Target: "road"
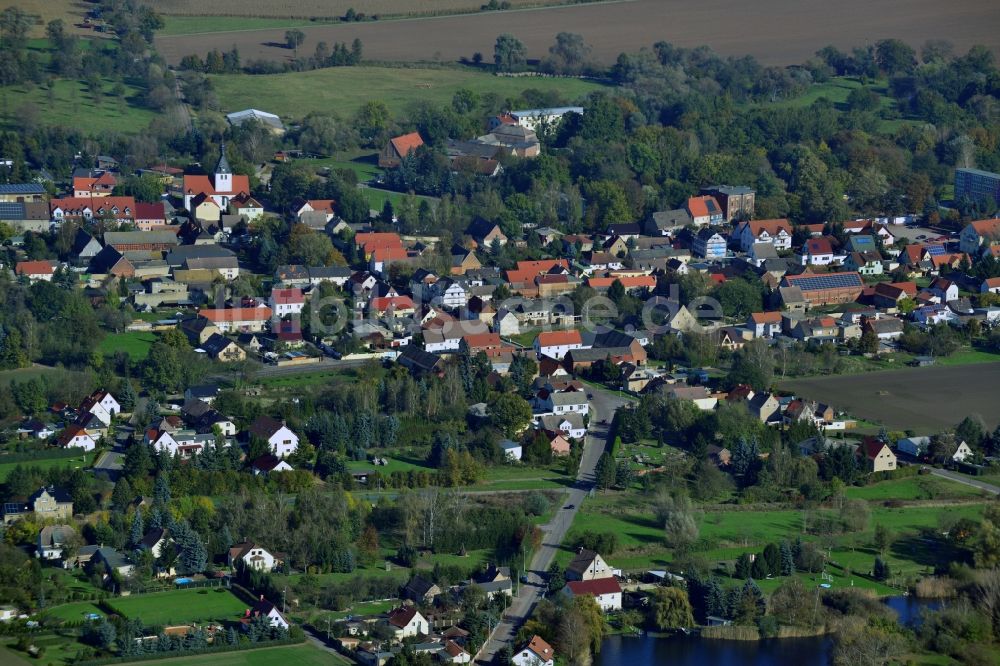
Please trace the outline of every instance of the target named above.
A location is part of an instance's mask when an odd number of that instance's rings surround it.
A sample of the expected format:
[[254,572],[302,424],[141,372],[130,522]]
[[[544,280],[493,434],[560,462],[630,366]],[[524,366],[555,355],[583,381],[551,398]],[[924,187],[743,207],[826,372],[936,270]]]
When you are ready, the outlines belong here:
[[601,420],[607,419],[610,423],[616,409],[628,401],[614,392],[588,387],[594,396],[591,400],[591,429],[587,435],[576,482],[566,495],[563,505],[574,508],[559,508],[550,522],[542,527],[544,533],[542,543],[531,560],[527,574],[529,583],[522,584],[504,618],[478,656],[477,663],[491,664],[498,650],[505,645],[511,644],[519,628],[531,614],[546,586],[545,575],[571,525],[579,507],[594,486],[597,463],[607,446],[608,427],[599,425]]
[[978,480],[973,477],[948,470],[929,467],[931,474],[937,476],[944,478],[975,488],[982,490],[995,495],[1000,495],[1000,487]]

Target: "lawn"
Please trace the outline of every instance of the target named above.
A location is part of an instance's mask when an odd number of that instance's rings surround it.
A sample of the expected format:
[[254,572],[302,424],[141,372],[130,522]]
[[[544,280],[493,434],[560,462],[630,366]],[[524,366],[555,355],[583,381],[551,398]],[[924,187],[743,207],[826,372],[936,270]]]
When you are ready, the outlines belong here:
[[[285,646],[227,652],[159,660],[155,663],[166,663],[172,666],[201,666],[209,662],[214,666],[315,666],[344,665],[352,663],[346,658],[323,651],[308,644]],[[147,660],[139,663],[148,664]]]
[[438,198],[420,195],[410,195],[389,190],[374,188],[368,186],[360,187],[360,192],[367,200],[371,210],[381,211],[384,207],[386,201],[390,202],[394,209],[398,209],[403,203],[404,199],[408,196],[415,196],[418,203],[422,200],[426,200],[430,202],[432,206],[437,204]]
[[119,350],[127,353],[132,361],[139,361],[146,358],[153,343],[158,339],[154,333],[137,331],[133,331],[107,335],[98,346],[98,350],[105,355],[112,355]]
[[109,601],[112,607],[125,617],[141,619],[146,625],[165,625],[208,620],[233,620],[239,617],[248,606],[228,590],[221,588],[202,588],[204,589],[181,590],[116,598]]
[[75,602],[53,607],[45,612],[52,617],[67,621],[83,621],[90,614],[95,614],[104,617],[108,614],[91,602]]
[[[58,458],[46,458],[35,460],[24,460],[17,462],[6,462],[0,463],[0,482],[6,481],[7,477],[13,469],[19,465],[25,467],[36,467],[45,470],[67,466],[75,468],[85,467],[89,467],[92,458],[91,454],[85,454],[83,455],[75,455]],[[0,461],[4,458],[0,456]]]
[[884,481],[871,485],[859,487],[852,486],[844,489],[844,494],[846,498],[874,501],[897,500],[912,500],[955,499],[983,497],[985,493],[969,486],[938,477],[930,476],[914,476],[901,479]]
[[[516,77],[500,77],[466,68],[392,68],[359,66],[327,68],[303,72],[249,76],[240,74],[216,75],[211,77],[224,112],[253,107],[281,115],[285,121],[299,119],[312,112],[335,112],[343,118],[351,117],[365,103],[371,100],[383,100],[393,115],[399,117],[412,102],[424,101],[439,105],[448,104],[456,91],[463,88],[479,94],[495,93],[501,102],[506,98],[518,98],[527,88],[558,92],[566,101],[574,101],[603,87],[596,83],[575,79]],[[335,95],[337,101],[332,106],[328,94],[317,94],[317,90]]]
[[6,129],[16,129],[30,122],[50,126],[71,126],[91,135],[118,134],[135,134],[145,131],[156,113],[140,106],[145,91],[135,86],[124,84],[125,94],[121,100],[111,93],[115,84],[111,79],[101,79],[102,95],[101,101],[98,105],[88,91],[85,82],[78,80],[55,79],[51,91],[45,86],[23,85],[3,87],[0,96],[0,106],[4,111],[2,126]]

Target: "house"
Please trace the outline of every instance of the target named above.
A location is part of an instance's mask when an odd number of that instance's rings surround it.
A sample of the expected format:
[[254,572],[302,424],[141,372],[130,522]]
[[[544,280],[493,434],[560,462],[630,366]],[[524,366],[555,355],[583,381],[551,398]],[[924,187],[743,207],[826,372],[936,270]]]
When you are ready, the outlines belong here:
[[910,298],[914,298],[917,294],[917,285],[913,282],[902,282],[892,283],[880,282],[874,288],[872,300],[875,306],[883,308],[895,308],[899,306],[900,301]]
[[33,493],[25,503],[4,503],[4,522],[8,524],[23,515],[33,513],[38,520],[66,520],[71,518],[73,513],[73,505],[71,496],[64,490],[51,486],[41,488]]
[[63,550],[64,546],[74,538],[76,534],[75,529],[69,525],[50,525],[42,528],[39,533],[36,553],[36,557],[43,560],[54,560],[62,558]]
[[941,277],[937,277],[929,285],[928,290],[939,298],[944,302],[952,301],[958,299],[959,295],[959,288],[957,284],[951,280]]
[[412,374],[417,375],[428,373],[432,374],[438,373],[442,365],[442,360],[439,355],[421,349],[416,345],[406,345],[400,353],[396,360],[401,365],[409,370]]
[[884,266],[882,256],[878,251],[872,250],[861,252],[849,252],[843,265],[846,269],[858,272],[863,275],[881,275],[884,271]]
[[471,663],[472,657],[468,652],[451,639],[444,642],[444,647],[441,651],[437,653],[437,657],[445,663],[460,664],[466,664]]
[[180,245],[180,240],[175,230],[138,231],[111,231],[105,232],[103,239],[106,247],[110,246],[122,253],[131,252],[168,252]]
[[984,279],[980,287],[980,292],[985,293],[1000,294],[1000,277],[990,278]]
[[539,333],[534,342],[534,349],[539,358],[545,356],[559,360],[563,358],[570,350],[583,348],[583,341],[579,331],[575,330],[567,331],[550,331]]
[[301,313],[305,304],[305,297],[301,289],[297,288],[274,288],[271,293],[270,300],[270,305],[275,317],[283,317],[287,315],[296,315]]
[[442,589],[437,585],[432,582],[427,580],[419,575],[414,575],[407,583],[404,587],[402,597],[413,601],[416,603],[429,603],[433,602],[434,598],[442,593]]
[[748,219],[753,216],[755,205],[755,191],[747,186],[715,185],[701,188],[701,193],[712,197],[722,209],[725,222],[732,222],[737,219]]
[[56,441],[57,445],[66,448],[74,447],[83,449],[85,451],[93,451],[96,447],[96,439],[85,428],[77,424],[68,424],[60,435]]
[[833,243],[829,237],[822,236],[808,239],[803,246],[802,255],[802,264],[807,266],[812,265],[828,265],[833,263],[835,256],[833,248]]
[[817,306],[846,303],[856,301],[863,291],[864,285],[860,274],[856,272],[838,272],[836,273],[804,273],[797,275],[785,275],[781,282],[781,287],[796,287],[801,291],[801,295],[810,306]]
[[885,442],[872,437],[866,437],[863,442],[859,450],[864,454],[864,463],[868,472],[873,472],[891,471],[896,469],[897,458]]
[[267,600],[261,595],[260,599],[258,600],[250,611],[249,618],[258,617],[264,617],[268,618],[270,622],[270,626],[286,630],[291,626],[286,617],[281,613],[273,603]]
[[548,430],[545,431],[546,436],[550,438],[550,449],[553,456],[559,456],[568,455],[571,451],[571,447],[570,443],[563,434]]
[[238,345],[232,340],[220,334],[214,333],[198,347],[203,351],[211,358],[225,363],[232,362],[238,362],[246,360],[247,356],[246,351]]
[[479,247],[489,249],[496,243],[503,247],[509,240],[498,224],[477,216],[467,228],[465,233],[472,237]]
[[405,638],[410,637],[429,634],[429,622],[413,606],[403,606],[394,609],[387,614],[386,622],[392,632],[397,640],[401,640]]
[[689,225],[693,224],[690,213],[684,208],[654,212],[648,219],[645,225],[645,230],[648,235],[653,236],[675,236],[680,230]]
[[565,576],[567,580],[578,581],[587,581],[605,578],[613,576],[613,571],[598,553],[590,550],[581,548],[566,567]]
[[134,566],[124,554],[113,548],[109,547],[99,547],[94,553],[90,561],[91,567],[99,564],[103,565],[108,573],[116,572],[122,576],[129,576],[134,569]]
[[250,436],[262,439],[269,444],[272,454],[280,458],[290,455],[297,450],[299,440],[298,436],[287,427],[283,421],[278,421],[270,417],[262,415],[255,420],[249,429]]
[[872,318],[865,317],[862,321],[862,328],[865,332],[870,331],[880,340],[891,340],[900,338],[904,331],[904,325],[903,321],[895,317],[889,316],[890,317]]
[[[121,413],[121,405],[109,392],[102,390],[97,390],[90,395],[88,400],[93,401],[93,404],[98,405],[109,415],[113,417]],[[83,411],[85,408],[81,406],[80,411]],[[93,410],[88,408],[88,412]]]
[[775,419],[780,414],[780,404],[777,399],[772,393],[762,392],[754,395],[746,404],[751,413],[763,423],[767,423]]
[[530,640],[525,646],[511,657],[511,663],[515,666],[554,666],[555,662],[553,648],[539,636],[535,635]]
[[226,158],[224,143],[220,150],[220,157],[215,168],[213,179],[206,175],[184,175],[183,182],[184,208],[194,213],[194,201],[201,195],[212,200],[219,210],[227,209],[231,199],[241,195],[250,195],[249,178],[245,175],[234,174]]
[[102,244],[90,234],[82,228],[78,228],[74,239],[73,246],[70,251],[71,255],[76,257],[79,264],[86,264],[102,250]]
[[[560,437],[568,437],[581,440],[586,434],[587,429],[582,414],[574,412],[560,414],[542,414],[538,416],[538,422],[547,432],[556,433],[561,433]],[[565,450],[562,444],[558,445],[562,451],[558,453],[554,441],[549,443],[553,448],[553,452],[560,455],[569,452],[567,441]]]
[[500,448],[504,451],[505,459],[513,461],[519,461],[522,459],[523,451],[521,444],[510,440],[505,440],[500,443]]
[[778,250],[787,250],[791,248],[793,229],[788,219],[773,219],[771,220],[760,220],[744,221],[737,227],[736,234],[744,251],[748,251],[755,243],[768,242],[773,243]]
[[93,220],[107,220],[119,223],[128,223],[134,221],[134,214],[137,206],[133,196],[108,196],[97,198],[87,197],[83,198],[71,197],[52,199],[49,203],[50,214],[52,221],[58,225],[66,221],[89,222]]
[[686,208],[691,217],[693,223],[697,226],[714,225],[721,224],[726,221],[726,215],[713,196],[700,196],[689,198],[687,202]]
[[622,610],[622,590],[617,580],[613,576],[581,581],[568,581],[563,589],[565,594],[571,598],[582,596],[592,596],[601,610],[605,612]]
[[546,128],[554,129],[562,120],[567,113],[574,113],[580,115],[584,115],[584,108],[577,106],[566,106],[564,107],[542,108],[510,111],[490,119],[489,129],[493,130],[504,124],[516,124],[527,129],[535,131]]
[[267,476],[274,473],[290,471],[294,471],[293,467],[286,461],[279,458],[271,454],[265,454],[252,462],[251,467],[252,471],[255,476]]
[[971,256],[979,256],[984,250],[988,251],[994,246],[1000,244],[1000,219],[986,219],[971,222],[959,233],[959,250]]
[[27,278],[30,282],[43,281],[52,281],[55,270],[55,265],[53,261],[49,260],[34,260],[30,261],[20,261],[15,264],[15,275]]
[[227,559],[228,565],[233,568],[240,566],[250,569],[266,572],[270,572],[281,563],[281,558],[272,553],[265,548],[253,542],[246,541],[229,548]]
[[272,310],[268,307],[256,307],[210,308],[203,308],[199,310],[199,315],[215,326],[221,333],[244,332],[262,332],[272,317]]
[[137,546],[140,549],[148,550],[155,558],[161,558],[165,553],[165,549],[175,542],[174,541],[166,528],[161,527],[149,530],[143,537]]
[[394,168],[400,166],[402,159],[414,152],[420,147],[424,145],[424,141],[418,132],[415,132],[391,138],[379,155],[378,163],[381,168]]
[[152,203],[136,202],[134,211],[134,221],[137,229],[141,231],[151,231],[159,229],[167,225],[167,218],[164,203],[161,201]]
[[40,202],[44,201],[47,196],[46,188],[41,183],[5,183],[0,185],[0,202],[11,203]]
[[713,229],[709,228],[705,228],[700,230],[695,234],[691,244],[691,252],[699,256],[712,259],[725,257],[727,250],[727,242],[725,237]]
[[754,338],[769,338],[777,336],[781,334],[782,326],[782,314],[775,311],[773,312],[755,312],[750,314],[746,326],[752,333]]

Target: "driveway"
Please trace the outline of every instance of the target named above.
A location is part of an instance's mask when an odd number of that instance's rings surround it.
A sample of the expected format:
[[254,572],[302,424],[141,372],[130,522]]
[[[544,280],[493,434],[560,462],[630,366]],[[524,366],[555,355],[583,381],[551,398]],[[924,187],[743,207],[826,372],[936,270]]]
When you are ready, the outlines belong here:
[[608,426],[598,424],[605,419],[610,422],[617,408],[628,401],[615,392],[588,386],[593,396],[590,402],[591,412],[591,428],[588,432],[576,482],[566,494],[562,506],[548,524],[542,526],[543,534],[542,544],[535,553],[526,572],[528,583],[520,585],[519,591],[505,614],[504,618],[480,653],[476,663],[491,664],[498,650],[506,644],[512,643],[520,627],[531,614],[536,604],[546,589],[545,575],[570,527],[579,507],[594,486],[597,464],[607,445]]

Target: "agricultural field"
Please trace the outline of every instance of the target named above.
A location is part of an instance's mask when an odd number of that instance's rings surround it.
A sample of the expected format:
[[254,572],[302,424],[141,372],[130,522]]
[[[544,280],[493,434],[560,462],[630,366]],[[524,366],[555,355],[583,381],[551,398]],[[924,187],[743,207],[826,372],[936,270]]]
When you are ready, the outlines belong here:
[[[580,33],[592,47],[594,58],[610,65],[619,55],[662,40],[684,47],[707,45],[722,55],[752,55],[765,64],[780,65],[799,64],[812,57],[818,48],[831,43],[843,49],[868,44],[878,38],[896,36],[918,46],[929,39],[948,39],[961,51],[978,43],[1000,52],[1000,32],[996,31],[995,9],[991,4],[977,0],[955,0],[943,14],[937,0],[912,0],[904,13],[891,4],[851,0],[834,3],[812,0],[791,4],[782,0],[764,0],[754,3],[754,12],[740,12],[738,30],[718,30],[734,17],[732,2],[715,0],[694,4],[680,0],[635,0],[631,2],[588,4],[530,10],[301,27],[307,37],[300,50],[310,53],[318,41],[350,43],[355,38],[362,39],[366,59],[386,61],[432,61],[451,62],[480,53],[489,61],[497,35],[511,32],[526,44],[529,59],[545,57],[558,31]],[[284,47],[284,28],[157,37],[157,48],[169,63],[176,64],[184,55],[237,46],[244,59],[288,60],[292,53]],[[301,4],[296,12],[285,5],[256,1],[238,4],[231,0],[232,10],[218,4],[211,5],[212,14],[325,16],[345,10],[350,1],[323,4],[324,11],[309,11]],[[158,10],[176,14],[181,6],[198,8],[190,13],[205,14],[207,5],[191,0],[176,0],[172,3],[156,2]],[[401,6],[398,2],[372,0],[365,7]],[[462,0],[442,0],[442,5],[470,4]]]
[[180,590],[116,598],[108,601],[112,607],[122,615],[129,618],[138,618],[148,625],[165,625],[210,620],[234,620],[241,616],[247,607],[246,603],[224,588],[201,588],[203,589]]
[[112,355],[116,352],[123,351],[128,354],[132,361],[139,361],[146,358],[152,345],[157,339],[156,335],[150,332],[133,331],[107,335],[98,346],[98,351],[106,355]]
[[781,382],[780,389],[811,399],[833,405],[851,415],[898,430],[915,430],[918,434],[931,433],[938,429],[953,426],[970,413],[981,413],[990,429],[1000,424],[1000,404],[995,388],[1000,380],[1000,362],[978,364],[974,369],[960,365],[924,368],[912,368],[847,376],[814,377]]
[[[269,2],[265,0],[223,0],[207,5],[197,0],[156,0],[148,3],[162,14],[170,16],[232,16],[236,20],[242,17],[290,19],[288,18],[306,18],[341,19],[349,9],[356,8],[370,16],[391,16],[424,15],[479,11],[483,4],[482,0],[423,0],[417,3],[394,0],[365,0],[359,3],[355,0],[288,0],[284,2]],[[546,5],[569,4],[557,1],[533,0],[509,0],[512,6],[523,7]]]
[[388,68],[361,66],[320,69],[304,72],[248,76],[243,74],[213,75],[211,79],[224,111],[253,107],[277,114],[287,121],[301,118],[312,112],[334,112],[343,118],[351,117],[366,102],[377,99],[385,102],[392,115],[399,116],[413,102],[424,101],[436,104],[447,104],[457,90],[464,88],[478,94],[494,93],[501,99],[518,97],[527,89],[534,88],[557,92],[567,101],[574,101],[603,86],[596,83],[574,79],[549,79],[538,77],[497,77],[487,73],[465,68]]
[[[167,663],[171,666],[201,666],[207,662],[215,666],[341,666],[353,663],[342,657],[319,649],[309,644],[285,646],[228,652],[208,655],[200,655],[168,659]],[[137,663],[150,663],[146,661]]]

